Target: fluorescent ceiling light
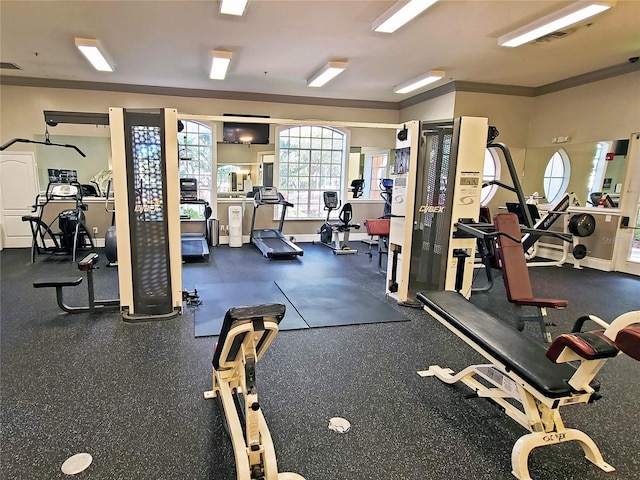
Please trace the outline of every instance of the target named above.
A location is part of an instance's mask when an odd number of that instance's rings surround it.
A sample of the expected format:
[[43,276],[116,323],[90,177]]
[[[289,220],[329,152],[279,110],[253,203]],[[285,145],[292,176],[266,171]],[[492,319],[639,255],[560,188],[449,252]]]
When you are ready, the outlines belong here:
[[445,71],[433,70],[412,79],[397,86],[393,88],[394,93],[404,94],[415,90],[444,78],[445,74]]
[[512,32],[499,37],[498,41],[498,45],[506,47],[516,47],[525,44],[543,36],[565,28],[604,11],[615,5],[615,0],[611,1],[599,1],[581,0],[542,18],[526,26],[520,28]]
[[107,57],[100,43],[95,39],[75,38],[75,44],[81,52],[97,70],[107,72],[113,72],[113,66],[108,62]]
[[392,33],[417,16],[433,4],[438,0],[411,0],[408,2],[400,0],[373,22],[372,30],[385,33]]
[[307,83],[309,87],[321,87],[341,73],[347,68],[347,61],[329,61],[322,69],[315,73],[312,77],[308,79]]
[[221,0],[220,5],[220,13],[223,14],[241,16],[244,14],[248,0]]
[[220,80],[224,79],[233,54],[231,52],[219,50],[212,50],[212,61],[210,75],[210,79]]

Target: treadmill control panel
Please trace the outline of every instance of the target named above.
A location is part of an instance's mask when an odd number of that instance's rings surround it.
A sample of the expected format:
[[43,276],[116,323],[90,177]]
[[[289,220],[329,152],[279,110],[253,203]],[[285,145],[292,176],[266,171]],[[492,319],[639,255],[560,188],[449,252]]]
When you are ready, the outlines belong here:
[[197,199],[198,190],[197,187],[197,179],[193,178],[180,178],[180,196],[181,200],[193,200]]
[[255,196],[255,201],[261,203],[266,204],[270,204],[279,203],[280,199],[280,196],[276,187],[260,187],[259,191]]

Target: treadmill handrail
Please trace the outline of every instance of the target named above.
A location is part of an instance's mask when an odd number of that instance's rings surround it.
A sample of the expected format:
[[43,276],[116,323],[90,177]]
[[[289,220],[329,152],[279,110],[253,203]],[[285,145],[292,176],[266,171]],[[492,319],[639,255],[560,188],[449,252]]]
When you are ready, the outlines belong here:
[[[254,206],[251,223],[250,237],[250,241],[260,249],[264,256],[269,257],[303,255],[303,250],[284,236],[282,232],[287,208],[295,205],[285,200],[282,194],[278,191],[278,200],[276,203],[275,198],[265,200],[258,192],[254,197]],[[255,230],[255,224],[256,214],[260,205],[279,205],[283,207],[281,213],[279,224],[277,229],[263,229]],[[267,232],[273,234],[266,240],[277,240],[282,248],[280,252],[267,245],[263,236]]]

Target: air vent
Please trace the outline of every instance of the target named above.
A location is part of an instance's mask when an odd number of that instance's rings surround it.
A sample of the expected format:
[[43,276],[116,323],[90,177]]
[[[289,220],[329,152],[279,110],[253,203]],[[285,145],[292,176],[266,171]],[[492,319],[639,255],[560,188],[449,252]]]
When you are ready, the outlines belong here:
[[6,69],[17,70],[21,70],[21,67],[16,64],[8,62],[0,62],[0,69]]
[[535,43],[548,43],[560,39],[564,38],[570,34],[574,33],[575,29],[569,29],[571,30],[557,31],[553,32],[539,38],[535,40]]

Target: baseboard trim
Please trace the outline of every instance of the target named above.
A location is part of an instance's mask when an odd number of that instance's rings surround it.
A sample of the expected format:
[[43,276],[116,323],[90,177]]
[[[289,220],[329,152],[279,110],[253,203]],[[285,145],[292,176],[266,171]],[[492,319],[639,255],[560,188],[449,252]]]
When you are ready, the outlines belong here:
[[[592,257],[587,256],[579,261],[576,260],[569,254],[566,263],[574,265],[575,268],[579,268],[584,267],[608,272],[610,271],[614,271],[614,265],[612,260],[609,260]],[[562,258],[562,253],[556,250],[542,247],[537,249],[537,256],[551,260],[558,261]]]

